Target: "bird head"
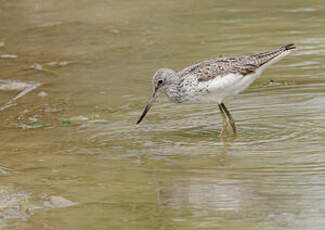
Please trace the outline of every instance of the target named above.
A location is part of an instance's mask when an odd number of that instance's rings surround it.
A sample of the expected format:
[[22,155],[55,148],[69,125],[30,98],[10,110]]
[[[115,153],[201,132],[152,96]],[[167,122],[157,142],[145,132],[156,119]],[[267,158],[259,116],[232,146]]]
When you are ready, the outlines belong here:
[[154,75],[152,81],[152,95],[147,104],[142,114],[136,124],[139,124],[145,116],[150,109],[152,105],[155,100],[160,94],[162,92],[166,92],[166,91],[169,86],[170,85],[174,83],[176,74],[173,70],[166,68],[160,68]]

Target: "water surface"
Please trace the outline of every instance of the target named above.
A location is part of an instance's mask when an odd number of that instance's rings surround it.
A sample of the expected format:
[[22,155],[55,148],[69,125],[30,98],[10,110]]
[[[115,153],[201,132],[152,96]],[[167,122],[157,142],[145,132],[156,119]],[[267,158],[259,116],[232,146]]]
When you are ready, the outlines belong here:
[[[322,1],[239,1],[150,1],[146,0],[124,1],[12,1],[0,0],[0,47],[1,85],[25,84],[26,88],[0,89],[0,102],[3,109],[0,113],[1,140],[0,151],[0,228],[7,229],[235,229],[321,229],[325,221],[325,120],[325,74],[324,57],[325,53],[324,6]],[[246,55],[275,48],[293,42],[299,47],[295,52],[270,68],[246,91],[234,99],[225,103],[237,121],[238,137],[234,138],[228,133],[225,138],[218,138],[223,122],[216,104],[172,104],[162,96],[138,128],[135,123],[151,93],[151,77],[159,67],[169,67],[178,71],[189,65],[208,58],[231,55]],[[74,203],[65,207],[53,201],[53,197],[60,197]],[[17,98],[20,93],[34,86],[32,90]]]

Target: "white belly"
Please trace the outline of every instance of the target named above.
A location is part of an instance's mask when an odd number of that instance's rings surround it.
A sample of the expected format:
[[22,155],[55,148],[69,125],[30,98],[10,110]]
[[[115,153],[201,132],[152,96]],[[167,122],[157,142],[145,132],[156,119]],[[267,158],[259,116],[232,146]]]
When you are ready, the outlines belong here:
[[258,76],[259,78],[261,71],[256,72],[258,73],[250,74],[245,76],[238,74],[232,74],[232,73],[222,77],[216,77],[216,78],[206,82],[199,82],[199,88],[206,88],[208,92],[204,95],[198,95],[198,97],[193,97],[194,100],[214,101],[219,103],[228,97],[231,97],[236,95],[243,91],[251,85]]

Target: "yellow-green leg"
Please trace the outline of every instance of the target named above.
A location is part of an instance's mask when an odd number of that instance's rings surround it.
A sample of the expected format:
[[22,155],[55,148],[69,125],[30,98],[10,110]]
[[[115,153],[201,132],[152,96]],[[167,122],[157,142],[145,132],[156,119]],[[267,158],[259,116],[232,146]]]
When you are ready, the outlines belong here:
[[227,109],[225,105],[223,104],[225,103],[220,103],[219,108],[220,110],[220,105],[222,109],[227,116],[228,118],[228,120],[232,128],[233,132],[234,135],[238,134],[237,133],[235,122],[235,121],[232,117],[230,113]]
[[223,127],[220,134],[220,137],[222,137],[226,131],[228,126],[228,123],[227,118],[222,106],[220,105],[222,104],[218,104],[221,114],[223,118]]

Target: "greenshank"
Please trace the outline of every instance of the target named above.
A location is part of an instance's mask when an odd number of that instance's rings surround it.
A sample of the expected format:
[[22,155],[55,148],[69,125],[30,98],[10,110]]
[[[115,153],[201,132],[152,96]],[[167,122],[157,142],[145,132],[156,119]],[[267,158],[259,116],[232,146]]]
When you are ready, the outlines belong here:
[[229,124],[232,128],[234,136],[237,133],[235,122],[231,114],[223,102],[227,98],[237,95],[251,85],[255,79],[259,77],[264,69],[270,65],[278,61],[283,57],[289,54],[295,47],[293,43],[288,45],[269,51],[249,56],[229,57],[224,57],[206,60],[190,66],[178,72],[168,68],[161,68],[153,75],[152,83],[153,93],[137,123],[140,123],[150,109],[156,97],[162,92],[166,94],[170,101],[181,103],[187,101],[200,101],[217,103],[223,119],[223,127],[219,136],[223,136]]

